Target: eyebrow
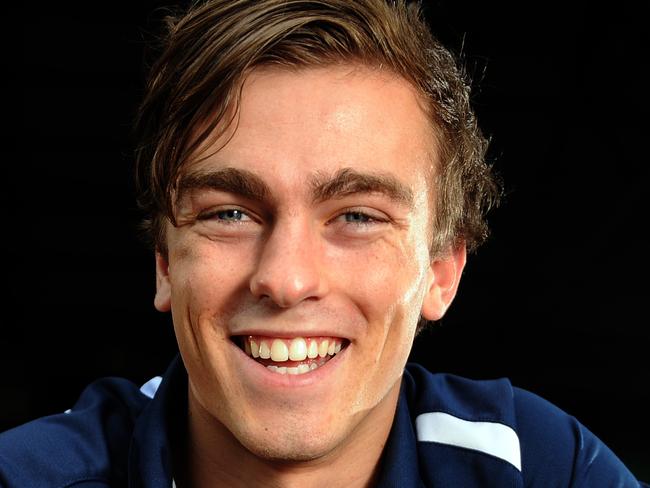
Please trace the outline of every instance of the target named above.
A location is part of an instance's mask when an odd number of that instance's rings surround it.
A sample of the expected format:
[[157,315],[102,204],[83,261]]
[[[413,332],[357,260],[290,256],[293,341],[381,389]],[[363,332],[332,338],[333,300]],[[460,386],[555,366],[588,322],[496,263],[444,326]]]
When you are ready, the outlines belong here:
[[[351,168],[343,168],[331,176],[324,174],[318,174],[309,179],[312,201],[317,202],[340,198],[359,193],[377,193],[382,194],[399,204],[412,208],[414,199],[412,190],[394,176],[389,174],[361,172]],[[261,178],[251,171],[235,168],[225,168],[214,171],[186,173],[180,177],[177,189],[177,203],[189,192],[200,189],[209,189],[236,194],[251,200],[263,202],[268,202],[271,198],[272,193],[269,187]]]
[[251,200],[260,201],[268,201],[271,194],[269,187],[259,176],[247,170],[232,168],[226,168],[208,172],[195,172],[182,175],[179,180],[177,192],[177,202],[181,201],[185,194],[194,190],[203,189],[209,189],[226,192],[239,195]]
[[398,203],[412,208],[414,199],[412,190],[391,174],[359,172],[351,168],[343,168],[335,173],[332,177],[326,177],[319,175],[313,178],[311,184],[314,201],[322,201],[339,198],[358,193],[379,193]]

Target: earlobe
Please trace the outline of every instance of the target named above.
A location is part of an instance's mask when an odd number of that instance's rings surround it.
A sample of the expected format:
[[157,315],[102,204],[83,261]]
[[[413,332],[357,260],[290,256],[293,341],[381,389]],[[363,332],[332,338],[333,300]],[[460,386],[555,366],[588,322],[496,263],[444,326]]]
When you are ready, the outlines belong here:
[[428,280],[429,286],[422,305],[422,316],[427,320],[435,321],[441,319],[450,305],[455,296],[466,261],[466,248],[464,243],[442,256],[433,260],[428,271]]
[[169,268],[168,259],[159,252],[157,250],[155,254],[156,268],[156,293],[154,299],[154,305],[157,310],[161,312],[167,312],[171,310],[171,286],[169,276]]

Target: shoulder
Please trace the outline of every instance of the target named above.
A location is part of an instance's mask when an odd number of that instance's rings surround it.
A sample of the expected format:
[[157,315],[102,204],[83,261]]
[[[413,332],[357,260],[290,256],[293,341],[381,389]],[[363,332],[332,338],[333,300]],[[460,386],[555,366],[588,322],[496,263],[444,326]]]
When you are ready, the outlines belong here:
[[638,483],[613,452],[573,417],[539,396],[515,387],[506,379],[477,381],[448,374],[433,374],[418,365],[408,365],[405,385],[410,397],[409,403],[413,411],[418,440],[428,437],[439,443],[453,442],[454,446],[469,450],[476,450],[508,462],[519,470],[525,486],[536,487],[559,486],[584,487],[639,487]]
[[549,402],[530,392],[515,388],[514,401],[518,433],[521,440],[521,451],[525,477],[531,486],[548,486],[560,477],[563,484],[574,487],[640,487],[639,483],[619,459],[606,445],[575,418]]
[[126,468],[129,445],[135,420],[150,399],[140,388],[127,380],[115,378],[106,378],[94,382],[86,388],[73,408],[64,413],[38,419],[0,434],[0,485],[9,487],[28,486],[54,486],[58,487],[77,486],[115,486],[123,478]]

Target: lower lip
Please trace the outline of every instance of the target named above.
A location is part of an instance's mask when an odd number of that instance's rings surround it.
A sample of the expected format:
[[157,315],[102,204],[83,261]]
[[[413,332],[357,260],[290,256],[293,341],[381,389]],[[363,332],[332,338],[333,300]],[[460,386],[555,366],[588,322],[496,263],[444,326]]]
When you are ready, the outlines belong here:
[[243,350],[233,343],[232,345],[235,350],[236,357],[236,361],[241,364],[241,372],[245,377],[249,378],[254,385],[257,384],[263,388],[274,388],[285,389],[302,388],[319,384],[331,377],[344,361],[347,356],[347,350],[352,345],[348,343],[347,347],[343,349],[324,364],[313,370],[303,374],[281,374],[272,371],[246,354]]

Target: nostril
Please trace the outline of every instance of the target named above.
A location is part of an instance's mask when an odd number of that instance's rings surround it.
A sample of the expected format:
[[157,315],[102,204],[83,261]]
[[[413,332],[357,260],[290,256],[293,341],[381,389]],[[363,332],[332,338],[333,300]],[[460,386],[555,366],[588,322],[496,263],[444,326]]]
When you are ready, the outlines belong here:
[[[275,255],[261,260],[256,271],[250,278],[249,289],[253,296],[257,299],[281,308],[290,308],[305,300],[322,298],[327,292],[325,277],[316,264],[305,264],[304,259],[300,259],[296,262],[292,259],[286,260],[287,254],[283,251],[281,260]],[[272,267],[267,261],[273,258]]]
[[284,300],[282,296],[274,297],[268,294],[262,294],[258,296],[258,301],[271,309],[283,309],[291,307],[293,305],[285,300]]

